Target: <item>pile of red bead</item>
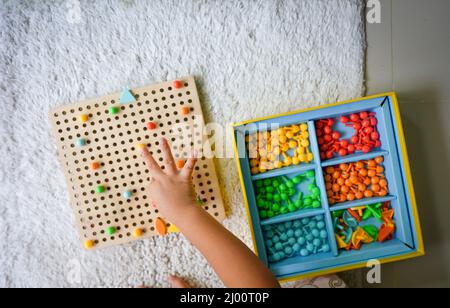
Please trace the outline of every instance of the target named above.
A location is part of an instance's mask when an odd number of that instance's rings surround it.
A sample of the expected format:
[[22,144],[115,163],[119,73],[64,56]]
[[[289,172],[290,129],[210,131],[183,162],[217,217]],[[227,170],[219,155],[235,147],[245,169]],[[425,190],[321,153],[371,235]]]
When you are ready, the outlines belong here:
[[341,116],[339,121],[349,127],[352,127],[355,131],[355,133],[349,140],[341,139],[341,134],[337,131],[333,130],[333,125],[335,124],[335,120],[331,118],[316,121],[316,133],[320,151],[321,160],[331,159],[337,154],[340,156],[345,156],[360,151],[364,153],[368,153],[374,149],[381,147],[380,136],[377,130],[377,120],[374,113],[372,112],[363,111],[363,112],[351,114],[350,116]]

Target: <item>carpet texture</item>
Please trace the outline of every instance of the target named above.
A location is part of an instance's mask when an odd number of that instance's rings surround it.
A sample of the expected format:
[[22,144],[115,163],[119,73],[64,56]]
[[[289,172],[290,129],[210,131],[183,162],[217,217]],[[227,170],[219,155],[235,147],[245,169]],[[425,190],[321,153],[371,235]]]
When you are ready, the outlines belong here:
[[[202,257],[182,236],[172,235],[87,254],[80,247],[63,175],[59,168],[47,114],[52,107],[120,91],[125,86],[135,87],[187,75],[196,75],[206,119],[226,125],[231,122],[357,97],[364,93],[363,75],[365,42],[363,15],[364,4],[362,0],[220,1],[131,0],[125,1],[37,1],[0,0],[0,141],[0,287],[128,287],[144,283],[153,286],[167,286],[166,277],[169,273],[182,275],[197,286],[221,287],[221,283]],[[233,158],[216,160],[224,194],[231,212],[225,226],[251,246],[250,234]]]

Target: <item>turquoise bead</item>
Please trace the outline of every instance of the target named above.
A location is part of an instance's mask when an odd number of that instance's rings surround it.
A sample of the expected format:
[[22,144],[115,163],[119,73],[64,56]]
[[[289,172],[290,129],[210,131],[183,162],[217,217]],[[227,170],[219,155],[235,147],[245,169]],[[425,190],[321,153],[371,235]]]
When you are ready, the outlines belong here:
[[292,226],[292,222],[288,221],[289,222],[285,222],[284,225],[287,229],[291,228]]
[[305,257],[309,255],[309,254],[308,250],[304,249],[303,248],[300,252],[300,255],[303,257]]
[[318,229],[313,229],[311,232],[312,235],[316,238],[318,238],[320,235],[320,233]]
[[310,253],[314,251],[314,245],[310,244],[308,244],[307,243],[306,248]]
[[293,245],[296,243],[296,239],[292,237],[290,239],[289,237],[288,244],[292,246]]
[[267,231],[266,234],[266,238],[270,238],[269,239],[273,237],[274,237],[274,233],[271,231]]
[[320,232],[320,236],[322,239],[326,239],[328,236],[328,235],[327,231],[323,230],[321,231]]
[[293,224],[294,227],[297,228],[301,227],[301,222],[298,220],[296,220]]
[[301,248],[302,247],[298,244],[294,244],[292,247],[295,252],[298,252]]
[[276,234],[274,237],[273,235],[272,241],[275,243],[279,242],[280,239],[279,238]]
[[277,253],[276,252],[273,256],[274,261],[277,262],[281,260],[281,258],[279,254]]
[[275,244],[274,248],[279,251],[283,249],[283,245],[282,244],[278,242],[278,243]]
[[326,228],[325,227],[325,223],[323,221],[319,221],[317,224],[317,228],[322,229]]
[[283,242],[288,240],[288,237],[286,233],[282,233],[280,236],[281,241],[283,241]]
[[127,191],[123,192],[123,197],[126,199],[130,199],[132,196],[132,192],[130,191]]
[[321,249],[320,251],[325,253],[330,251],[330,246],[326,244],[324,244]]
[[86,145],[86,140],[82,138],[78,138],[80,139],[77,139],[75,143],[77,147],[82,147]]
[[293,237],[294,235],[294,231],[291,229],[289,229],[286,233],[288,237]]
[[318,247],[322,245],[322,243],[320,239],[316,239],[313,241],[313,245],[316,247]]
[[309,235],[305,235],[307,236],[305,237],[307,241],[313,241],[314,240],[314,236],[311,234],[307,234]]
[[310,221],[309,218],[303,218],[301,221],[303,225],[307,225],[309,222]]
[[280,260],[285,258],[285,253],[283,251],[279,251],[281,252],[278,252],[279,257],[280,255]]
[[299,229],[298,228],[295,232],[295,236],[298,237],[302,236],[303,235],[303,231]]
[[273,242],[271,240],[267,240],[266,242],[266,246],[271,247],[273,246]]
[[304,245],[306,243],[306,239],[304,237],[300,237],[299,239],[298,237],[297,243],[301,245]]
[[317,223],[314,221],[310,221],[308,225],[308,227],[312,229],[316,227]]
[[292,254],[293,252],[293,251],[292,247],[288,247],[290,246],[286,247],[285,246],[284,252],[288,255]]
[[323,221],[324,219],[325,218],[321,215],[319,215],[314,218],[318,221]]

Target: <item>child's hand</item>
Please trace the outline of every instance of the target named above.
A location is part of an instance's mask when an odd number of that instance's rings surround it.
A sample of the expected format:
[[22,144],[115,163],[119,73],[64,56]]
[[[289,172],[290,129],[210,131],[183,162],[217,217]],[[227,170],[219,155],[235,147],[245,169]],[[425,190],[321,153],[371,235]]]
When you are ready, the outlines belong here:
[[192,207],[198,208],[195,201],[196,199],[192,183],[192,174],[197,160],[194,153],[187,161],[182,169],[178,171],[169,145],[167,139],[161,139],[161,148],[164,160],[163,162],[164,170],[162,170],[145,146],[142,150],[142,155],[146,162],[149,169],[152,180],[149,186],[149,193],[154,203],[162,215],[170,222],[176,225],[178,220],[183,218],[183,214]]

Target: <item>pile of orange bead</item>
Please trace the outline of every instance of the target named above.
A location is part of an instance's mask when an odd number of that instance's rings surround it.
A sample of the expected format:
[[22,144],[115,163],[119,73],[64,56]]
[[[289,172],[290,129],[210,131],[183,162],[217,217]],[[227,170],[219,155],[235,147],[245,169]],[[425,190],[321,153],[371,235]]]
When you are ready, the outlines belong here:
[[351,163],[344,163],[337,166],[325,167],[325,180],[328,199],[330,205],[342,202],[351,201],[358,199],[377,197],[385,197],[388,193],[388,184],[384,174],[384,168],[382,165],[384,158],[380,156],[370,160]]

